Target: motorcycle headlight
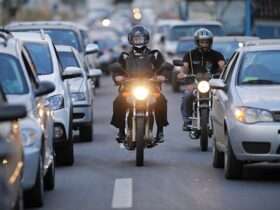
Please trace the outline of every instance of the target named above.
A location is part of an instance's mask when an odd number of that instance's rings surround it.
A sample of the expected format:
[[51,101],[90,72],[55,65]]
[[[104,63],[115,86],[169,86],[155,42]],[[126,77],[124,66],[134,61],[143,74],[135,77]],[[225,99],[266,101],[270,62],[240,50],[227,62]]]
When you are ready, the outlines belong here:
[[55,95],[50,97],[46,100],[49,102],[49,106],[50,106],[52,110],[56,110],[64,108],[64,99],[63,95]]
[[35,130],[32,128],[22,128],[21,130],[22,138],[23,136],[22,140],[23,146],[27,147],[28,146],[32,146],[36,141],[38,139],[37,136],[36,130]]
[[136,87],[135,87],[132,92],[133,96],[138,100],[145,100],[148,96],[149,95],[149,91],[146,87],[140,86]]
[[71,95],[72,102],[83,101],[87,100],[86,99],[86,96],[84,92],[72,92]]
[[237,107],[236,109],[235,107],[234,113],[235,119],[243,123],[254,124],[254,123],[263,122],[273,122],[273,118],[272,114],[268,111],[266,110],[253,108],[243,107]]
[[202,81],[198,83],[198,88],[199,92],[204,93],[205,93],[209,92],[210,88],[209,82],[205,81]]

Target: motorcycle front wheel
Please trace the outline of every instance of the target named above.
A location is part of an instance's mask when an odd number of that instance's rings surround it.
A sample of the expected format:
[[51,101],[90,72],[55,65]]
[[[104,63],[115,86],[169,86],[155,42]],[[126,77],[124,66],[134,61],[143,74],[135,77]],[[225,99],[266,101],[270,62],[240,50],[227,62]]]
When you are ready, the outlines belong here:
[[208,129],[208,120],[209,114],[208,109],[201,109],[200,112],[201,116],[200,117],[200,127],[201,131],[200,138],[200,145],[201,151],[207,151],[208,149],[208,135],[209,137],[208,132],[209,132]]
[[136,120],[136,130],[135,128],[136,134],[136,166],[143,166],[144,164],[144,151],[145,145],[144,141],[145,131],[145,118],[143,117],[137,117]]

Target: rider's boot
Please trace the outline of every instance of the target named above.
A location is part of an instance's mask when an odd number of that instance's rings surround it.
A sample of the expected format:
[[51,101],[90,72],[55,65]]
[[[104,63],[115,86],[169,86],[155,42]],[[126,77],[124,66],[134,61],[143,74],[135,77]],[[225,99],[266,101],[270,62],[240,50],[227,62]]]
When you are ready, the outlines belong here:
[[116,141],[119,143],[123,143],[125,139],[125,129],[121,128],[120,127],[118,134],[116,138]]
[[157,134],[155,139],[155,143],[163,143],[164,141],[164,134],[163,127],[159,127],[157,131]]

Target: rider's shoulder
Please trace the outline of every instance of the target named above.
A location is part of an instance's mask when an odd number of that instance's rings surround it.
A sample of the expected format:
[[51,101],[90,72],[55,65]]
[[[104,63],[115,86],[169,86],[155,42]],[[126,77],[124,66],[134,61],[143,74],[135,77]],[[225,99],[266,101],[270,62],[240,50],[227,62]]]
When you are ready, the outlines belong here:
[[222,54],[222,53],[213,49],[212,48],[210,52],[214,55],[221,56]]

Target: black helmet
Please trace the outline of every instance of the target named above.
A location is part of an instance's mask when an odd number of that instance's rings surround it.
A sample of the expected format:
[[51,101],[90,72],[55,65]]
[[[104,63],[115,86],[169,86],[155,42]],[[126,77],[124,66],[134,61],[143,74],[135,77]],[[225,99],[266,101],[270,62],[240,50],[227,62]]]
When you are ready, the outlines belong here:
[[202,40],[208,40],[209,42],[209,48],[211,48],[213,41],[213,35],[211,31],[205,28],[201,28],[197,30],[194,34],[194,39],[196,44],[200,49],[199,41]]
[[128,34],[128,42],[134,47],[141,48],[145,46],[149,43],[150,39],[150,35],[147,29],[143,26],[139,26],[134,26],[130,32]]

